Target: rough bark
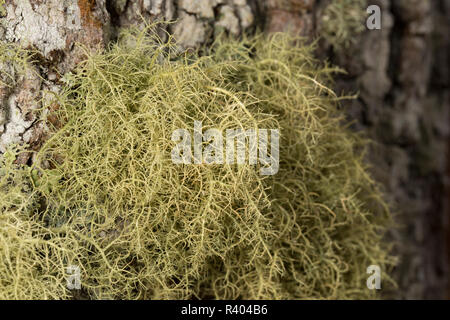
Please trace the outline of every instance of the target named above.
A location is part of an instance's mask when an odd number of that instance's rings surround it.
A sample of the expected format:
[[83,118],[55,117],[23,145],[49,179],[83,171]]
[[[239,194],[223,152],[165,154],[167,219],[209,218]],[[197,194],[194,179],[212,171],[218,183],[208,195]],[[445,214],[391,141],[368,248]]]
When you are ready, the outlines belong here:
[[[449,242],[449,204],[445,199],[445,193],[450,194],[448,187],[448,175],[450,171],[447,154],[449,149],[449,37],[450,2],[446,0],[374,0],[369,3],[380,5],[383,13],[382,30],[364,32],[350,49],[337,51],[324,41],[319,45],[318,56],[329,60],[347,70],[348,74],[337,79],[336,90],[348,92],[360,91],[360,98],[346,104],[349,118],[356,120],[354,130],[365,130],[375,142],[370,155],[374,174],[384,187],[399,213],[398,219],[405,227],[391,235],[398,243],[400,262],[396,271],[400,289],[394,295],[399,298],[444,298],[448,291]],[[312,37],[317,34],[322,10],[332,0],[65,0],[6,0],[0,21],[0,41],[19,43],[23,47],[37,49],[40,58],[25,75],[17,75],[15,88],[0,87],[0,153],[11,143],[28,143],[31,150],[37,150],[46,136],[46,124],[38,111],[46,91],[57,91],[61,83],[61,77],[83,59],[84,52],[75,43],[81,43],[89,50],[103,50],[110,41],[114,41],[121,28],[156,21],[178,20],[161,32],[161,36],[168,32],[173,34],[185,48],[190,48],[211,41],[216,33],[223,30],[237,36],[244,32],[251,32],[259,27],[267,32],[286,31]],[[18,160],[23,163],[32,162],[31,153]]]
[[350,73],[337,81],[337,88],[347,91],[360,90],[360,98],[353,102],[349,110],[350,118],[359,120],[354,128],[366,130],[375,142],[370,157],[375,177],[382,183],[398,214],[398,222],[402,227],[391,235],[398,242],[399,264],[396,270],[396,278],[400,287],[395,296],[399,298],[417,299],[426,298],[448,298],[449,278],[448,260],[450,249],[448,239],[449,210],[446,201],[445,189],[448,184],[448,143],[450,126],[449,117],[449,40],[448,36],[450,11],[450,3],[446,1],[428,1],[372,0],[371,4],[378,4],[383,10],[382,30],[365,32],[354,48],[337,54],[326,50],[326,55],[332,56],[332,61],[344,67]]

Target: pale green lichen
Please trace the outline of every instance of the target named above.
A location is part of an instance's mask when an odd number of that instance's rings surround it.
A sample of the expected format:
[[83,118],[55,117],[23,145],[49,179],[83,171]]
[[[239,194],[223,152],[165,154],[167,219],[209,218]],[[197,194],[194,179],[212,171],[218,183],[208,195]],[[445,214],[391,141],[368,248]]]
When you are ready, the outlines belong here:
[[367,0],[333,0],[326,6],[320,19],[319,30],[320,35],[338,51],[347,48],[356,41],[357,37],[365,28],[365,20],[367,16],[366,12],[367,6]]
[[33,54],[30,50],[25,50],[21,48],[15,44],[2,41],[0,41],[0,89],[4,88],[8,88],[12,89],[16,84],[17,79],[20,75],[24,75],[28,69],[29,69]]
[[[83,292],[91,298],[136,299],[174,298],[259,299],[296,299],[373,298],[376,294],[366,287],[366,267],[376,263],[386,273],[393,261],[383,235],[391,220],[388,208],[367,172],[363,160],[364,140],[344,127],[336,107],[339,99],[327,86],[331,79],[330,68],[322,66],[312,58],[313,48],[284,34],[277,34],[269,38],[261,36],[239,41],[221,38],[199,54],[182,55],[172,41],[165,44],[141,32],[130,36],[135,40],[117,44],[103,55],[92,55],[72,74],[65,77],[68,84],[57,98],[59,121],[65,125],[57,130],[36,156],[36,162],[30,173],[34,195],[39,196],[39,209],[25,210],[20,219],[26,226],[3,219],[0,223],[3,240],[0,249],[10,254],[10,260],[20,255],[25,261],[10,277],[2,296],[9,298],[37,298],[36,288],[45,288],[45,298],[67,297],[71,291],[62,289],[65,267],[76,264],[81,270]],[[237,128],[272,128],[280,130],[280,170],[275,176],[263,177],[255,165],[178,165],[171,162],[172,132],[180,128],[191,129],[195,120],[203,121],[204,128],[232,129]],[[6,210],[6,219],[17,219],[17,204],[8,203]],[[1,257],[0,272],[11,269],[7,260]],[[5,170],[9,175],[13,172],[11,160]],[[6,182],[2,197],[10,193]],[[4,236],[10,234],[15,237],[13,242]],[[50,163],[50,168],[42,167],[41,163]],[[15,290],[28,286],[34,290]],[[20,249],[11,250],[11,242]],[[294,39],[301,46],[293,47]]]
[[50,233],[39,216],[40,206],[40,196],[33,186],[32,172],[29,167],[16,165],[15,161],[21,152],[26,152],[25,148],[11,145],[7,152],[0,156],[0,270],[1,274],[0,281],[0,299],[50,299],[69,298],[68,292],[65,287],[65,280],[64,269],[69,260],[70,253],[65,245],[70,245],[66,240],[56,237],[48,237]]
[[0,17],[1,17],[5,16],[7,12],[6,11],[5,4],[5,0],[0,0]]

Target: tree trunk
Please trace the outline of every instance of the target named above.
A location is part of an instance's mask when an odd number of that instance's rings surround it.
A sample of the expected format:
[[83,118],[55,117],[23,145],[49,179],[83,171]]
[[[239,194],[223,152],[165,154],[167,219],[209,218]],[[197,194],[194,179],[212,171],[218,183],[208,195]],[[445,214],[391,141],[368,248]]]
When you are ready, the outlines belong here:
[[[443,298],[449,295],[449,204],[444,195],[449,194],[448,183],[449,165],[447,156],[449,148],[449,31],[450,3],[445,0],[372,0],[370,4],[378,4],[382,9],[382,30],[364,31],[347,50],[337,50],[324,40],[320,41],[317,56],[329,60],[347,70],[348,74],[337,79],[336,87],[337,91],[360,92],[359,99],[345,103],[349,119],[356,120],[354,130],[366,130],[375,142],[370,157],[375,177],[381,182],[399,214],[398,220],[406,227],[392,232],[392,238],[400,243],[397,249],[400,259],[396,274],[401,289],[392,294],[398,298]],[[110,42],[115,40],[121,28],[157,21],[177,21],[161,30],[162,38],[167,32],[174,35],[184,48],[194,48],[211,41],[220,29],[236,36],[260,28],[266,32],[285,31],[313,37],[319,34],[323,10],[331,0],[72,0],[6,0],[0,12],[0,41],[15,43],[38,51],[38,61],[32,65],[34,69],[16,78],[13,86],[0,85],[0,153],[13,143],[27,143],[31,151],[38,149],[47,136],[47,124],[35,110],[39,110],[46,91],[57,91],[61,84],[61,78],[82,60],[84,53],[76,43],[81,43],[89,50],[103,50]],[[33,161],[31,153],[22,155],[18,161],[25,164]],[[12,67],[0,59],[0,68],[7,69]]]

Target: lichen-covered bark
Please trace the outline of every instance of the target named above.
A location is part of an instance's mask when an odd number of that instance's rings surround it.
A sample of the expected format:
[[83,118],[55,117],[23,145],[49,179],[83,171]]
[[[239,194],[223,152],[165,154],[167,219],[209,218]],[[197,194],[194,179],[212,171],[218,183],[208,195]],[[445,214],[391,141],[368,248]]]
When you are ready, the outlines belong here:
[[[76,66],[83,58],[84,50],[102,50],[110,41],[115,39],[122,28],[142,25],[158,21],[176,21],[159,33],[163,39],[168,31],[173,34],[184,48],[194,48],[211,40],[215,33],[222,29],[236,36],[254,25],[257,6],[253,0],[147,0],[132,1],[122,0],[69,0],[65,1],[53,0],[46,1],[28,0],[7,0],[3,8],[5,13],[0,19],[0,41],[16,43],[25,48],[38,50],[40,61],[32,66],[36,72],[18,76],[14,90],[0,89],[0,152],[4,152],[7,146],[14,143],[25,143],[31,145],[31,149],[38,149],[45,136],[46,124],[39,120],[42,114],[30,111],[40,109],[44,92],[57,90],[62,76]],[[25,163],[30,160],[31,152],[28,156],[24,155],[19,161]]]
[[21,0],[14,1],[8,0],[5,7],[7,13],[5,17],[1,19],[0,28],[0,39],[9,42],[18,42],[24,47],[29,47],[38,50],[46,60],[58,68],[59,72],[65,72],[71,69],[82,57],[82,53],[74,44],[80,43],[91,49],[104,47],[105,42],[108,41],[106,32],[109,28],[109,14],[107,13],[104,0],[71,0],[67,1],[51,0],[47,1]]
[[[41,119],[42,114],[35,111],[41,108],[45,92],[57,90],[60,76],[69,71],[79,62],[83,59],[83,49],[75,44],[80,43],[88,50],[98,50],[103,48],[108,40],[109,16],[105,6],[105,1],[81,0],[70,0],[66,1],[52,0],[46,1],[24,0],[7,0],[4,6],[5,14],[0,20],[0,41],[19,44],[22,48],[28,48],[37,51],[37,62],[29,66],[24,74],[16,74],[15,85],[12,91],[1,87],[0,104],[0,152],[4,152],[7,146],[14,143],[28,143],[31,149],[38,149],[45,135],[46,125]],[[30,160],[31,153],[27,155],[23,155],[19,162],[25,163]],[[5,63],[1,68],[12,68]]]
[[[365,32],[356,38],[351,47],[344,50],[337,50],[324,40],[320,42],[318,55],[344,68],[349,73],[337,79],[336,89],[341,92],[360,92],[359,98],[345,104],[349,120],[357,120],[353,129],[366,131],[374,142],[369,158],[372,164],[375,177],[382,183],[386,193],[398,212],[398,221],[402,228],[392,232],[392,238],[398,243],[399,264],[395,272],[400,287],[393,297],[414,299],[427,298],[446,298],[449,293],[449,256],[450,250],[448,193],[448,163],[450,123],[449,114],[449,75],[448,71],[450,3],[444,0],[372,0],[368,2],[382,7],[382,29]],[[289,31],[305,35],[315,34],[320,28],[322,13],[331,0],[268,0],[266,31]]]
[[351,104],[348,110],[349,119],[356,119],[355,129],[367,131],[374,142],[370,157],[375,177],[383,184],[387,195],[395,206],[401,228],[393,233],[392,237],[398,244],[399,264],[395,273],[400,287],[394,296],[398,298],[420,299],[425,298],[447,298],[449,285],[448,264],[449,251],[448,232],[449,213],[446,204],[445,186],[448,181],[447,161],[450,124],[449,120],[449,80],[448,69],[449,40],[448,35],[450,8],[448,1],[372,0],[370,4],[378,4],[382,9],[382,29],[378,31],[365,31],[350,49],[339,52],[330,51],[325,44],[321,56],[332,57],[332,61],[347,70],[348,74],[339,78],[337,85],[338,90],[360,92],[360,97]]
[[[448,206],[444,196],[449,170],[446,155],[449,149],[449,71],[448,58],[450,3],[445,0],[371,0],[370,4],[378,4],[382,9],[382,29],[363,32],[347,50],[337,50],[324,40],[320,42],[317,56],[328,59],[347,70],[348,74],[339,78],[336,84],[338,91],[361,93],[359,99],[345,103],[349,119],[356,119],[355,130],[365,130],[375,142],[370,155],[374,173],[397,208],[403,229],[393,232],[392,237],[399,242],[400,265],[396,270],[400,288],[395,296],[401,298],[443,298],[448,287],[449,219]],[[26,143],[36,151],[46,136],[46,127],[52,116],[35,111],[40,109],[48,91],[58,90],[62,76],[73,68],[83,57],[83,50],[75,43],[81,43],[89,50],[102,50],[111,41],[115,40],[121,28],[159,21],[177,21],[161,28],[160,36],[164,37],[167,32],[172,33],[184,48],[194,48],[209,41],[222,30],[235,35],[261,27],[267,32],[285,31],[312,37],[318,34],[324,9],[332,0],[67,0],[6,0],[0,19],[0,41],[19,44],[23,47],[35,49],[39,52],[38,59],[24,74],[14,74],[15,84],[13,88],[0,86],[0,153],[11,143]],[[31,153],[22,157],[17,161],[24,163],[31,161]],[[0,69],[9,69],[12,65],[0,64]]]

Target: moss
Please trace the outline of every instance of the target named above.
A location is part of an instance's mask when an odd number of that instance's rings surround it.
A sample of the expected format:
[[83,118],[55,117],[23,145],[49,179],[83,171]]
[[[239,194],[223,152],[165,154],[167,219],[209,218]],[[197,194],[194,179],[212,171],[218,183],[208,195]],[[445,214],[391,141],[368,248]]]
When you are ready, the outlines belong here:
[[367,16],[366,12],[367,4],[367,0],[333,0],[325,8],[321,17],[319,32],[321,36],[337,50],[341,50],[347,48],[356,41],[357,37],[365,28],[365,20]]
[[[344,127],[337,105],[340,99],[327,87],[331,80],[331,68],[321,65],[311,57],[314,48],[284,34],[277,34],[270,38],[259,36],[238,41],[222,38],[200,53],[180,54],[172,40],[162,45],[159,39],[138,32],[130,34],[103,55],[92,55],[72,74],[65,76],[66,86],[57,98],[59,123],[64,123],[43,146],[32,169],[33,190],[43,203],[34,215],[27,214],[24,219],[28,229],[38,228],[37,238],[52,249],[50,256],[41,257],[43,249],[24,241],[26,259],[33,259],[37,265],[56,264],[53,268],[38,268],[53,277],[45,280],[37,274],[15,274],[14,283],[35,283],[48,291],[47,297],[67,297],[69,290],[60,290],[65,266],[76,265],[81,269],[83,290],[92,298],[135,299],[175,298],[256,299],[294,299],[373,298],[374,293],[366,288],[366,267],[377,263],[386,273],[393,260],[382,237],[391,220],[389,212],[375,184],[367,173],[363,160],[365,141]],[[275,176],[261,176],[256,165],[178,165],[171,162],[172,132],[180,128],[192,129],[194,120],[202,121],[204,129],[271,128],[280,130],[280,169]],[[18,232],[14,224],[0,224],[5,232]],[[6,296],[17,298],[18,294],[8,289]],[[3,242],[3,250],[11,250],[7,242]],[[42,168],[41,163],[50,163],[50,169]]]

